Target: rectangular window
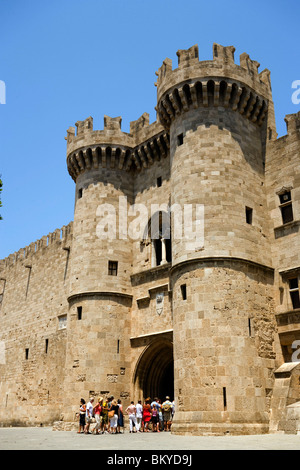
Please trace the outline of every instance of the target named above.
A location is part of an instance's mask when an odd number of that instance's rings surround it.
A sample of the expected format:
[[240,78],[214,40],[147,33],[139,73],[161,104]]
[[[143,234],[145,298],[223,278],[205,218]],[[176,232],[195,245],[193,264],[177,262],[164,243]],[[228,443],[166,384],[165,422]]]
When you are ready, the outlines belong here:
[[118,262],[116,261],[109,261],[108,264],[108,274],[110,275],[117,276],[118,266]]
[[162,185],[162,179],[163,178],[159,177],[157,179],[157,187],[161,187]]
[[82,319],[82,306],[78,306],[77,309],[77,319],[80,320]]
[[186,300],[187,298],[186,284],[182,284],[184,285],[181,285],[181,290],[182,300]]
[[280,204],[283,204],[291,201],[291,192],[289,191],[279,195],[280,200]]
[[179,134],[177,137],[177,145],[179,146],[183,145],[183,134]]
[[45,353],[47,354],[48,353],[48,349],[49,341],[47,338],[45,341]]
[[28,360],[29,356],[29,350],[27,347],[25,350],[25,359]]
[[298,279],[299,278],[293,278],[289,279],[289,289],[291,300],[292,301],[293,309],[299,309],[300,307],[299,285]]
[[65,329],[67,326],[67,315],[63,315],[58,318],[59,324],[58,328],[60,329],[58,330]]
[[286,191],[285,193],[279,195],[280,203],[280,207],[282,218],[282,223],[285,224],[293,221],[293,211],[292,206],[291,193],[290,191]]
[[78,199],[82,198],[83,193],[83,189],[81,187],[78,191]]
[[246,220],[247,224],[248,224],[252,225],[253,209],[248,207],[245,208],[246,216]]

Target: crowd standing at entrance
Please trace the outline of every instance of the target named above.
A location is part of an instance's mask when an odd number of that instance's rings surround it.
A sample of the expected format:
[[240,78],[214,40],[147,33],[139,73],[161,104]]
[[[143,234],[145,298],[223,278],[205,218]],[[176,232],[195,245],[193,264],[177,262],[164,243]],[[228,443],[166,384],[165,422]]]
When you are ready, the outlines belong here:
[[[129,433],[170,431],[175,410],[175,403],[170,401],[170,397],[168,395],[163,402],[158,397],[153,400],[149,397],[143,402],[140,399],[136,404],[133,400],[128,407],[124,410],[121,400],[117,400],[112,396],[104,398],[99,396],[95,401],[95,397],[91,397],[87,403],[81,397],[79,411],[79,428],[78,433],[91,434],[120,434],[124,433],[124,414],[129,418]],[[92,430],[90,426],[95,423]]]

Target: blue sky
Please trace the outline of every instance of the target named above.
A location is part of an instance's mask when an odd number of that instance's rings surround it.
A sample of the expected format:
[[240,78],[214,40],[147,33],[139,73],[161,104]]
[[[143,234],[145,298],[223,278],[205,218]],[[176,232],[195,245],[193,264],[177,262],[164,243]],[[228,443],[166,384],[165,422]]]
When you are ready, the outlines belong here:
[[155,73],[167,56],[173,60],[173,68],[177,67],[176,51],[198,44],[200,60],[212,60],[212,44],[216,42],[225,46],[232,45],[236,48],[235,59],[238,64],[240,54],[246,52],[261,64],[259,71],[270,68],[278,136],[286,134],[284,115],[300,111],[300,106],[292,103],[292,82],[300,79],[299,42],[299,0],[206,1],[198,0],[52,0],[48,2],[41,0],[0,0],[0,78],[6,85],[6,104],[0,104],[0,171],[4,185],[3,189],[0,228],[0,260],[73,220],[75,186],[66,169],[66,130],[78,120],[93,116],[95,129],[103,129],[103,115],[122,116],[122,130],[129,132],[129,123],[148,111],[152,123],[156,118],[154,107],[156,103]]

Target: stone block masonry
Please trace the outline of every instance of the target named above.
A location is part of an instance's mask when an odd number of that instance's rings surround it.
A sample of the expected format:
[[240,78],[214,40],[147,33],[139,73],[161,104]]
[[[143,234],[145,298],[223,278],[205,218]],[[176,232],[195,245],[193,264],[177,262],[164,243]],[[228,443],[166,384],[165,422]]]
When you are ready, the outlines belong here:
[[[286,116],[287,135],[277,138],[270,74],[246,53],[240,55],[240,65],[235,64],[235,47],[213,44],[213,60],[199,61],[198,45],[177,52],[178,65],[175,69],[167,57],[157,72],[157,120],[150,124],[148,112],[131,122],[129,133],[122,132],[122,117],[104,116],[103,130],[94,130],[92,116],[67,129],[67,169],[75,184],[75,206],[73,222],[0,262],[0,426],[54,424],[56,429],[75,429],[80,397],[88,400],[91,395],[120,398],[125,409],[131,400],[171,396],[175,403],[172,433],[180,435],[258,434],[272,432],[299,433],[299,363],[293,359],[300,340],[300,263],[299,256],[300,178],[299,174],[300,134],[299,113]],[[192,244],[177,234],[175,213],[170,216],[170,207],[198,206],[202,208],[201,219],[196,220],[196,229],[202,223],[202,240]],[[145,210],[148,219],[140,218],[139,237],[134,237],[129,229],[133,215],[138,216],[138,210]],[[117,217],[103,229],[101,222],[107,210]],[[121,207],[127,217],[120,218]]]
[[48,235],[5,259],[1,263],[2,293],[0,306],[1,324],[1,341],[4,346],[4,352],[0,366],[0,389],[2,398],[0,407],[1,425],[33,425],[41,423],[50,424],[61,417],[60,402],[63,391],[65,356],[66,352],[66,320],[68,312],[67,291],[68,293],[70,248],[72,243],[72,222],[69,225]]

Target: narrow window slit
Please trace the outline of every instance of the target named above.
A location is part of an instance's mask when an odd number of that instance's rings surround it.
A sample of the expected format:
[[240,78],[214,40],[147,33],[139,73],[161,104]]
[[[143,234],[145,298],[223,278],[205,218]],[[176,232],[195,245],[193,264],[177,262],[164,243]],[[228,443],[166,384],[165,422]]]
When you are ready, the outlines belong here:
[[177,142],[178,146],[184,145],[183,144],[183,134],[179,134],[177,137]]
[[227,396],[226,387],[223,387],[223,399],[224,411],[228,410],[227,409]]
[[248,323],[249,337],[252,337],[252,333],[251,322],[251,318],[248,318]]
[[246,222],[251,225],[252,225],[253,213],[253,209],[248,207],[245,208],[246,216]]
[[77,319],[80,320],[82,319],[82,306],[78,306],[77,309]]
[[182,300],[186,300],[187,298],[186,284],[184,284],[180,286],[181,288],[181,290]]

